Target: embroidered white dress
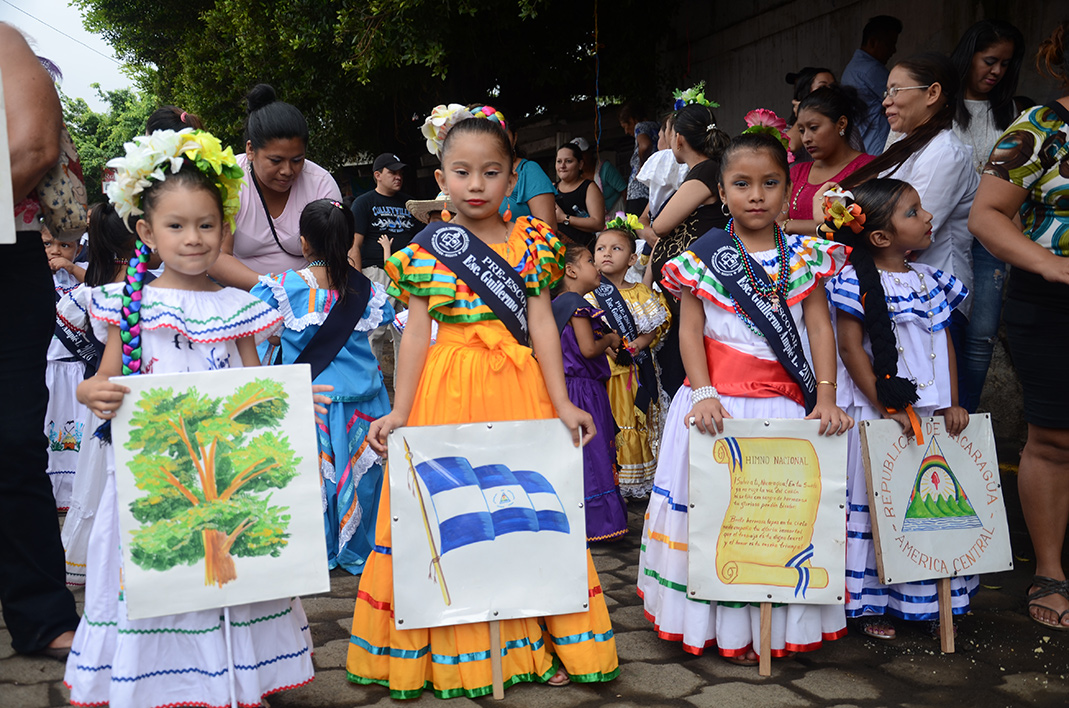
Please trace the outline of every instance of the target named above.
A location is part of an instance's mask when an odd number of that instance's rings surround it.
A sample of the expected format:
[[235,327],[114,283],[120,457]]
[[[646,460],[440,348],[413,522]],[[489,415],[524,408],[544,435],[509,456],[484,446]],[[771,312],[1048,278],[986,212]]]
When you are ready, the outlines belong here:
[[[921,418],[951,405],[950,371],[947,356],[947,339],[951,313],[968,295],[963,283],[952,275],[922,263],[914,263],[910,273],[879,273],[899,348],[898,376],[923,384],[913,409]],[[937,584],[935,580],[887,585],[879,583],[869,507],[868,491],[858,429],[857,425],[849,433],[848,463],[847,570],[847,617],[887,614],[907,620],[938,620]],[[858,281],[853,266],[846,266],[838,276],[828,282],[827,289],[835,319],[847,314],[863,320]],[[881,418],[879,411],[854,383],[840,361],[838,377],[837,403],[858,422]],[[978,575],[951,578],[953,614],[966,614],[969,610],[971,597],[979,588]],[[871,359],[871,344],[866,334],[862,345]]]
[[[85,423],[88,410],[76,400],[76,387],[84,379],[85,363],[65,347],[54,334],[47,353],[46,383],[49,393],[44,432],[48,438],[49,451],[47,472],[51,481],[57,509],[64,510],[69,508],[79,453],[86,433]],[[72,319],[76,326],[85,327],[86,317],[84,310],[87,289],[81,286],[65,270],[55,274],[57,298],[57,325],[64,326],[64,319]],[[66,276],[61,284],[59,274]]]
[[[113,455],[108,446],[106,481],[92,527],[88,548],[85,607],[68,661],[64,681],[70,687],[72,705],[111,705],[115,708],[159,708],[167,706],[207,706],[222,708],[231,705],[227,653],[222,610],[200,611],[143,620],[127,620],[121,585],[121,561]],[[142,290],[142,366],[146,373],[170,373],[240,367],[241,363],[236,341],[244,337],[264,338],[278,329],[282,315],[248,293],[230,288],[214,292],[193,292],[147,286]],[[262,697],[312,680],[311,640],[298,598],[231,607],[229,615],[237,700],[241,706],[259,706]],[[120,323],[122,283],[93,289],[90,311],[94,333],[103,342],[109,326]]]
[[[690,386],[684,384],[673,398],[668,414],[654,484],[644,524],[638,574],[638,593],[643,599],[645,613],[662,639],[682,642],[684,651],[699,655],[715,644],[722,656],[740,656],[759,649],[760,606],[743,603],[714,603],[691,599],[687,594],[689,474],[689,432],[684,420],[692,408]],[[733,310],[732,299],[705,264],[689,250],[665,264],[665,285],[677,292],[685,287],[701,300],[705,316],[704,336],[739,352],[771,362],[777,359],[765,339],[752,332]],[[845,634],[845,613],[842,605],[789,604],[773,606],[771,646],[773,658],[795,651],[809,651]],[[790,278],[787,300],[808,357],[808,343],[801,301],[843,265],[846,255],[843,246],[820,239],[787,235],[787,245],[791,253]],[[722,395],[720,401],[733,418],[804,418],[804,407],[786,396],[763,398]],[[751,253],[772,276],[779,266],[776,250]]]

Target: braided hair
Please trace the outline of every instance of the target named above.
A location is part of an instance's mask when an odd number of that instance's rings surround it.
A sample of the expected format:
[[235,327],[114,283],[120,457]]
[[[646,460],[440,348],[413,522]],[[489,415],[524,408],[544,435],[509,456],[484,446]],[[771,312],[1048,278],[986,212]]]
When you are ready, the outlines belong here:
[[898,375],[898,352],[896,339],[879,273],[872,256],[869,234],[877,230],[893,230],[892,217],[901,198],[911,188],[909,184],[900,180],[884,178],[869,180],[852,189],[854,198],[848,202],[859,206],[866,219],[858,234],[845,224],[837,229],[827,221],[826,228],[834,230],[835,239],[852,248],[848,262],[854,266],[859,285],[859,294],[864,312],[863,326],[871,342],[873,368],[876,378],[876,392],[879,403],[890,410],[901,411],[918,400],[917,385]]
[[149,249],[139,237],[135,243],[134,253],[128,266],[126,278],[122,293],[122,317],[119,324],[122,347],[122,375],[127,376],[141,373],[141,358],[142,352],[140,318],[143,285],[148,266]]

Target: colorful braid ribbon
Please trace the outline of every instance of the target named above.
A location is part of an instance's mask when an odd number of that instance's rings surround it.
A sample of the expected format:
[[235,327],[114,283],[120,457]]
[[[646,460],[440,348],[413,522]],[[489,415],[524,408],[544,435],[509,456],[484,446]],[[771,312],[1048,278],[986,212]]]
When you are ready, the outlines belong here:
[[244,180],[244,172],[237,163],[231,147],[223,149],[219,139],[205,131],[186,128],[180,131],[167,130],[157,131],[150,135],[138,136],[124,145],[125,156],[112,159],[106,165],[116,170],[116,180],[107,183],[107,194],[118,214],[131,229],[131,222],[127,217],[144,214],[140,207],[141,195],[153,182],[166,180],[168,173],[176,174],[187,160],[211,180],[222,198],[224,219],[233,231],[240,204],[240,188]]
[[719,108],[720,106],[717,102],[709,100],[704,95],[705,82],[702,81],[692,87],[683,91],[676,89],[673,93],[674,101],[674,110],[678,110],[687,105],[696,104],[705,106],[711,108]]
[[119,324],[120,336],[122,343],[122,372],[124,376],[140,374],[142,353],[140,311],[142,302],[143,286],[146,272],[149,249],[139,238],[135,246],[135,257],[128,266],[125,283],[122,294],[122,318]]
[[750,111],[744,118],[748,127],[742,131],[743,134],[766,133],[777,139],[787,152],[789,164],[794,161],[794,157],[789,148],[789,142],[786,132],[786,121],[778,116],[774,111],[762,108]]
[[615,217],[606,223],[605,230],[619,230],[627,232],[633,237],[637,237],[637,231],[644,229],[638,217],[633,214],[622,212],[616,212]]
[[499,111],[493,107],[488,105],[482,106],[470,106],[468,107],[473,117],[488,119],[499,124],[502,128],[507,130],[507,126],[504,115]]

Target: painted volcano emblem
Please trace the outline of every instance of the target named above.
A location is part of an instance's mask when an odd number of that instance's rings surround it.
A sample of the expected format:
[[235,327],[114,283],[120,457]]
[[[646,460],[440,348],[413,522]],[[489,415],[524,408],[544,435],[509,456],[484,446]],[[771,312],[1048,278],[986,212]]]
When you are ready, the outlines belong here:
[[975,528],[983,527],[964,490],[953,473],[938,444],[937,439],[933,435],[918,470],[902,527],[903,532]]

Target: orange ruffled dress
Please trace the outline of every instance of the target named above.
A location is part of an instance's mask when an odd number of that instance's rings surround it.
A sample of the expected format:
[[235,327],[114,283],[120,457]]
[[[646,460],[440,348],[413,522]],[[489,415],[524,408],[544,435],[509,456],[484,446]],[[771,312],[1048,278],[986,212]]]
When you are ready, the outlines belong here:
[[[430,253],[414,243],[393,255],[384,265],[393,282],[388,291],[407,304],[410,294],[429,298],[430,315],[439,323],[437,342],[429,350],[408,425],[426,425],[551,418],[557,416],[531,348],[519,345],[485,303]],[[428,687],[440,698],[481,696],[492,693],[489,624],[479,623],[424,629],[399,630],[394,626],[389,487],[388,478],[383,482],[376,529],[376,547],[366,563],[359,587],[347,659],[347,676],[353,683],[386,685],[394,699],[416,698]],[[588,551],[589,610],[584,613],[500,621],[504,686],[526,681],[548,681],[562,664],[574,682],[610,681],[619,674],[615,640],[598,577]],[[562,276],[563,245],[544,223],[523,216],[517,220],[507,243],[490,246],[510,263],[525,282],[529,297],[537,295]]]

